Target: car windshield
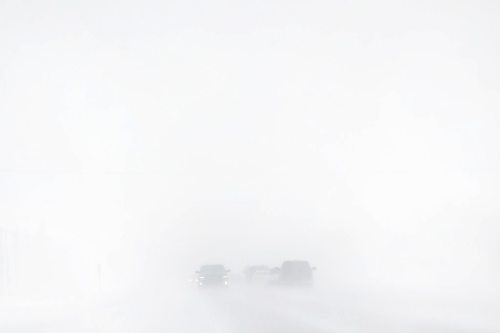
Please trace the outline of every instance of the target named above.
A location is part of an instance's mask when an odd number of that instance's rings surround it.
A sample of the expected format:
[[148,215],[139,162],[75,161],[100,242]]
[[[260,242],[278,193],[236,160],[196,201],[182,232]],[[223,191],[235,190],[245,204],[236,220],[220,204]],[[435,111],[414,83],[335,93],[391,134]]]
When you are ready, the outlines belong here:
[[284,262],[281,269],[283,273],[293,275],[298,275],[307,274],[311,272],[311,268],[308,262],[306,261],[290,261],[288,262]]
[[205,274],[222,274],[226,273],[226,269],[225,268],[223,265],[205,265],[200,267],[200,273]]
[[266,274],[269,270],[269,268],[265,267],[259,267],[255,269],[255,272],[266,272]]

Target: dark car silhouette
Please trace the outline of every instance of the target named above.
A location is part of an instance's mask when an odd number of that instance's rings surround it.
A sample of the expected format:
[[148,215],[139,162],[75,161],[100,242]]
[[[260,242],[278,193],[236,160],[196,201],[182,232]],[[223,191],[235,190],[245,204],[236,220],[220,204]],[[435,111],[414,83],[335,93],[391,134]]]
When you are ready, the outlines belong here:
[[224,265],[218,264],[213,264],[209,265],[205,265],[201,266],[199,270],[196,273],[196,282],[199,287],[226,287],[229,285],[228,276],[229,270],[224,267]]
[[267,284],[270,280],[272,271],[268,266],[264,265],[251,265],[253,266],[248,266],[243,272],[247,283],[258,283],[256,284],[262,283]]
[[313,284],[313,272],[316,267],[312,267],[308,261],[296,260],[292,261],[284,261],[280,268],[276,268],[272,271],[277,275],[277,280],[275,280],[275,284],[285,285],[300,286],[309,286]]

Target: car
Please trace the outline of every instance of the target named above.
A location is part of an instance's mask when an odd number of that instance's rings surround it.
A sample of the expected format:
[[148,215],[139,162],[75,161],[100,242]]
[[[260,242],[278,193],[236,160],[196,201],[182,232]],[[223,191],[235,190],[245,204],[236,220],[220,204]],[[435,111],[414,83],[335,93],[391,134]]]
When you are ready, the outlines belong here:
[[203,265],[196,271],[195,278],[196,284],[200,287],[228,287],[229,283],[228,274],[231,270],[226,269],[224,265],[220,264],[209,264],[207,265]]
[[277,275],[277,279],[274,284],[284,285],[295,286],[309,286],[313,284],[313,272],[316,268],[311,266],[308,261],[300,260],[290,260],[283,262],[280,268],[273,269],[273,272]]
[[264,265],[251,265],[253,266],[248,266],[244,271],[245,280],[249,283],[262,284],[268,283],[270,280],[271,274],[271,270],[268,266]]

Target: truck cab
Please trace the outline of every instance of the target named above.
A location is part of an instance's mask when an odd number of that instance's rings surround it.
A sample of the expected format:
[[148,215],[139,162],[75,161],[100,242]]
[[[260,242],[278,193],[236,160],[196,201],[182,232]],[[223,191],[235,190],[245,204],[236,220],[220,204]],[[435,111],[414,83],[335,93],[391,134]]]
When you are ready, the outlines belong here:
[[298,260],[292,260],[290,261],[284,261],[280,268],[276,268],[275,271],[278,276],[277,283],[284,285],[295,285],[299,286],[301,285],[305,286],[313,284],[313,272],[316,267],[312,267],[308,261]]

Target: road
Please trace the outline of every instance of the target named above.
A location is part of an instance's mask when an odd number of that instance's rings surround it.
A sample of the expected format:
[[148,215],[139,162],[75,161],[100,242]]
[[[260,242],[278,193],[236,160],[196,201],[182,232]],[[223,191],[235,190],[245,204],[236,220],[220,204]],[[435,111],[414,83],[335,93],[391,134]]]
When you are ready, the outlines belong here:
[[455,301],[434,299],[430,301],[411,299],[399,296],[382,297],[360,293],[348,293],[317,288],[302,289],[271,288],[248,286],[234,286],[228,289],[199,290],[192,288],[174,288],[169,291],[149,292],[138,296],[119,299],[107,300],[98,305],[87,304],[71,305],[56,304],[46,305],[26,305],[16,308],[2,308],[0,319],[0,333],[29,333],[88,332],[111,333],[142,332],[155,333],[166,332],[195,333],[330,333],[337,332],[348,333],[411,332],[442,333],[487,333],[500,332],[500,306],[491,300],[470,304],[457,305]]

